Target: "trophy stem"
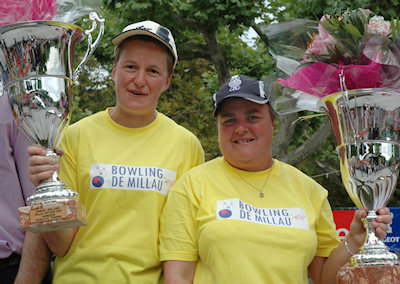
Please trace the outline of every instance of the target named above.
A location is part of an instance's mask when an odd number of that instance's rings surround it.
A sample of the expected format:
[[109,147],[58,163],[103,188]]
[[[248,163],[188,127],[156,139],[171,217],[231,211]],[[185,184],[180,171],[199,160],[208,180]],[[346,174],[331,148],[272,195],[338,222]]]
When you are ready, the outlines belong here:
[[[29,205],[46,204],[56,202],[60,202],[72,200],[78,200],[79,196],[77,192],[68,189],[67,185],[59,179],[57,171],[55,171],[52,176],[52,177],[45,181],[39,185],[37,187],[36,193],[31,196],[27,199],[27,204]],[[57,160],[57,164],[59,161],[59,156],[52,149],[46,148],[46,157],[52,157]]]
[[375,210],[370,210],[366,218],[365,217],[364,225],[366,229],[366,233],[367,235],[365,245],[360,249],[360,253],[355,255],[350,258],[350,264],[354,266],[382,265],[398,265],[398,258],[396,254],[390,252],[385,244],[377,238],[374,232],[374,228],[372,226],[372,222],[377,216]]
[[[60,156],[55,153],[53,149],[47,148],[46,151],[46,157],[50,157],[54,158],[57,164],[59,164],[59,162]],[[44,183],[55,182],[56,182],[60,181],[57,170],[56,172],[55,170],[52,176],[52,177],[44,181]]]

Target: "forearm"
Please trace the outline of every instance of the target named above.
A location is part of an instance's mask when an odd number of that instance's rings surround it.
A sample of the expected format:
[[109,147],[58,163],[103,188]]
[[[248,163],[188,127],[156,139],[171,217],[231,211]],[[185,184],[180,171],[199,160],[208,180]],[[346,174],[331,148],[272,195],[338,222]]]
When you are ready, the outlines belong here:
[[334,284],[336,283],[336,277],[339,270],[342,266],[346,264],[351,256],[347,251],[345,247],[344,242],[342,242],[331,254],[328,259],[327,258],[323,266],[321,276],[321,283],[327,284],[331,283]]
[[33,284],[41,282],[49,268],[49,265],[51,260],[52,254],[47,245],[41,234],[37,233],[27,232],[25,238],[23,248],[21,261],[15,283],[16,284],[32,283]]
[[165,261],[163,264],[164,274],[164,278],[165,284],[189,284],[193,283],[194,276],[197,264],[197,262],[185,261]]
[[59,230],[42,233],[43,237],[47,244],[50,250],[57,256],[61,257],[65,255],[68,251],[75,236],[78,230],[78,228],[69,228],[67,229]]

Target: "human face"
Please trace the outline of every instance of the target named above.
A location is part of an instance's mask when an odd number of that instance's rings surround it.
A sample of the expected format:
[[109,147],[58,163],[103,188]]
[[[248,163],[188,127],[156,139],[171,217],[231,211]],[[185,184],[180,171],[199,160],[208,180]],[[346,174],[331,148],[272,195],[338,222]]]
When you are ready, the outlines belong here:
[[259,171],[264,170],[272,166],[273,162],[271,151],[272,139],[273,137],[274,123],[271,118],[268,106],[265,104],[259,104],[240,98],[228,98],[223,103],[217,118],[219,144],[222,153],[228,163],[234,167],[244,170],[251,171]]
[[161,93],[168,89],[172,76],[168,74],[167,63],[168,55],[163,48],[153,43],[135,40],[127,43],[123,48],[120,55],[119,61],[113,66],[112,77],[115,84],[115,90],[117,98],[117,105],[110,113],[112,119],[124,126],[133,127],[143,126],[149,124],[155,119],[156,115],[155,109]]

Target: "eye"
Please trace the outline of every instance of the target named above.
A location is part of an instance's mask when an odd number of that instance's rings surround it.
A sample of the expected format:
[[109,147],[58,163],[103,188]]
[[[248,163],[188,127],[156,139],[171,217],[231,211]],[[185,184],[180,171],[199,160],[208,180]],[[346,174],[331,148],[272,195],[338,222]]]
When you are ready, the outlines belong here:
[[249,116],[248,117],[248,121],[256,121],[260,119],[260,117],[256,115],[251,115]]
[[131,64],[129,64],[124,67],[129,70],[134,70],[135,68],[135,66]]
[[224,125],[231,125],[235,123],[236,121],[236,119],[232,118],[228,118],[226,119],[222,119],[221,123]]
[[156,69],[152,68],[153,69],[149,69],[149,73],[153,75],[157,75],[161,73]]

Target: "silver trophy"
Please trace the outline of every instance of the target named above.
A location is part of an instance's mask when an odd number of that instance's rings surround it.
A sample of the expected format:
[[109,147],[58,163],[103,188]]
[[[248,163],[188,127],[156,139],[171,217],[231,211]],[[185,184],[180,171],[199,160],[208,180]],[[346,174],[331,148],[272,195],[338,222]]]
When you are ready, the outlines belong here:
[[[32,143],[44,146],[47,150],[47,156],[58,157],[53,149],[59,145],[64,132],[70,121],[71,111],[71,86],[76,82],[81,68],[88,60],[96,48],[104,32],[104,19],[100,19],[96,13],[92,12],[89,16],[92,24],[91,29],[85,31],[71,23],[48,21],[33,21],[21,22],[0,27],[0,69],[4,92],[9,95],[9,101],[13,111],[14,117],[19,127]],[[27,204],[33,206],[74,200],[78,201],[78,193],[69,189],[66,184],[59,180],[58,174],[55,172],[51,179],[40,184],[37,188],[36,193],[27,199]],[[74,47],[86,38],[88,42],[88,47],[85,55],[77,67],[73,71]],[[49,222],[42,222],[46,230],[58,229],[58,227],[47,223],[65,223],[64,227],[82,225],[71,222],[61,222],[53,220],[46,220]],[[97,39],[93,43],[91,34],[100,24]],[[61,220],[59,215],[56,219]]]
[[339,155],[342,180],[351,199],[358,208],[367,208],[369,211],[365,221],[367,237],[365,242],[359,253],[350,258],[350,264],[354,266],[379,265],[397,265],[398,261],[396,254],[390,252],[385,244],[376,237],[371,223],[376,217],[376,210],[386,206],[393,194],[396,187],[399,172],[400,150],[400,90],[378,89],[360,89],[356,90],[344,91],[326,96],[322,99],[323,107],[329,114],[333,130],[337,143],[337,150]]

